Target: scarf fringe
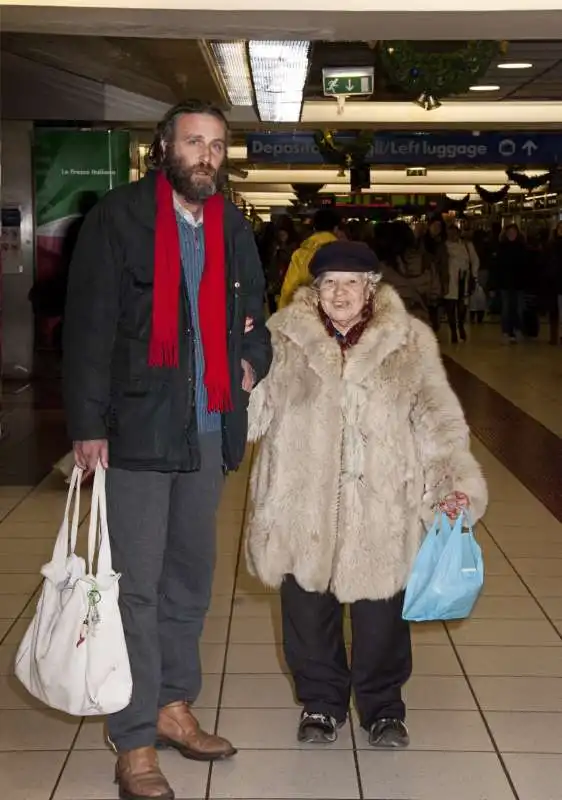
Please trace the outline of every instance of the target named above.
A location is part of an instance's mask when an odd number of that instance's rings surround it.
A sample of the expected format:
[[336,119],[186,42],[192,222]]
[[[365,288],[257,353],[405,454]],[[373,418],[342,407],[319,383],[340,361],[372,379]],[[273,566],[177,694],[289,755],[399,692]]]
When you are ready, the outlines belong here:
[[148,361],[149,367],[177,368],[179,360],[179,351],[178,344],[167,343],[156,341],[152,338],[149,345]]
[[230,391],[222,391],[218,389],[211,390],[207,387],[208,412],[213,413],[227,413],[233,411],[233,406]]

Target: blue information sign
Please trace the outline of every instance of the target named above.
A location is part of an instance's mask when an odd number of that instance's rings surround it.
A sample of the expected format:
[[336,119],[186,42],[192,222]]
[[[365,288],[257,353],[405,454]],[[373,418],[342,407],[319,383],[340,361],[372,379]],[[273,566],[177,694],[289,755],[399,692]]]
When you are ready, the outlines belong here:
[[[422,133],[418,134],[384,133],[374,134],[372,145],[366,159],[367,163],[383,165],[431,166],[452,165],[496,165],[546,166],[562,163],[562,133],[492,133],[484,132],[478,135],[464,132],[443,134]],[[247,135],[247,157],[250,162],[313,165],[325,163],[312,133],[287,134],[283,133],[256,133]],[[353,141],[353,137],[343,134],[334,138],[342,144]]]

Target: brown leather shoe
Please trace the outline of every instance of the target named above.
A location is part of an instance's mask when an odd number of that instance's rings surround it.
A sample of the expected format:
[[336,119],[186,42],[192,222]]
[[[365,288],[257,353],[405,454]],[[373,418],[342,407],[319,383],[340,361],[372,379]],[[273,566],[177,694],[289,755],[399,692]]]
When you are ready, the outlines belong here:
[[188,704],[184,702],[175,702],[161,709],[158,717],[157,734],[157,747],[165,748],[169,747],[175,749],[185,758],[198,761],[209,761],[225,759],[235,755],[237,751],[226,739],[203,731],[190,709]]
[[119,754],[116,765],[115,780],[119,787],[119,794],[120,800],[174,800],[174,793],[160,769],[157,754],[153,747],[144,747]]

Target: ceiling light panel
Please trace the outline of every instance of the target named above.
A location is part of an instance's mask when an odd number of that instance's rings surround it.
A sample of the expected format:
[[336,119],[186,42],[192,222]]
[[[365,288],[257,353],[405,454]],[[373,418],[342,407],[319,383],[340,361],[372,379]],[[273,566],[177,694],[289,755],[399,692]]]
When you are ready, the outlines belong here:
[[310,41],[255,41],[251,40],[248,47],[257,107],[260,120],[264,122],[298,122],[300,118],[304,89],[309,65]]
[[529,62],[507,62],[505,63],[501,63],[497,65],[498,69],[509,70],[524,70],[533,68],[533,64]]
[[246,43],[242,41],[231,41],[227,42],[211,42],[210,47],[225,85],[232,106],[253,106],[253,94],[252,83],[246,49]]

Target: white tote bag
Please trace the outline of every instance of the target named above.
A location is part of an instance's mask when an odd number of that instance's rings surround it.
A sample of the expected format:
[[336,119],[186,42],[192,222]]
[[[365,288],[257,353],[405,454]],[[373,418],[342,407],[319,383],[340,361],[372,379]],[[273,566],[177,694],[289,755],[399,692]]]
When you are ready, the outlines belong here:
[[[111,714],[121,710],[129,704],[132,691],[132,679],[118,603],[118,576],[112,568],[107,519],[104,470],[100,465],[95,471],[88,539],[88,564],[75,553],[78,532],[81,470],[75,468],[72,475],[64,517],[54,549],[52,560],[40,570],[45,579],[36,612],[19,648],[16,659],[16,675],[30,693],[50,707],[78,716]],[[74,507],[71,525],[69,517],[73,497]]]

